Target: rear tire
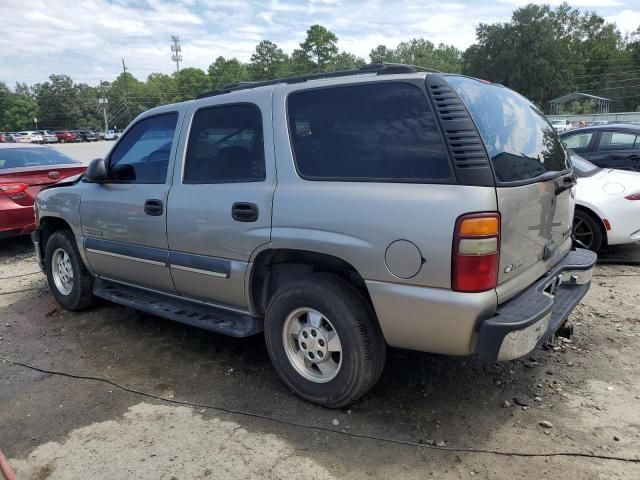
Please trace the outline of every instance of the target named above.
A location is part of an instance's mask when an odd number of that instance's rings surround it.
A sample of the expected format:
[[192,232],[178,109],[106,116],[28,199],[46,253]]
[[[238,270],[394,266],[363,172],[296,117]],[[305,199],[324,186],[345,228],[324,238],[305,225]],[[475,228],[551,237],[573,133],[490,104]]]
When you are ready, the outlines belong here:
[[95,303],[95,298],[92,292],[93,278],[87,270],[78,250],[75,239],[71,231],[67,230],[60,230],[53,233],[48,239],[45,250],[45,270],[50,289],[58,303],[66,309],[76,311],[87,309]]
[[602,248],[605,233],[598,220],[591,214],[581,209],[576,209],[574,216],[573,229],[572,234],[574,241],[574,243],[577,247],[584,248],[597,252]]
[[359,399],[373,387],[382,373],[386,357],[386,345],[372,308],[354,287],[339,277],[322,274],[313,274],[310,278],[293,281],[277,291],[268,305],[265,321],[265,335],[267,347],[273,366],[285,385],[305,400],[330,408],[344,407]]

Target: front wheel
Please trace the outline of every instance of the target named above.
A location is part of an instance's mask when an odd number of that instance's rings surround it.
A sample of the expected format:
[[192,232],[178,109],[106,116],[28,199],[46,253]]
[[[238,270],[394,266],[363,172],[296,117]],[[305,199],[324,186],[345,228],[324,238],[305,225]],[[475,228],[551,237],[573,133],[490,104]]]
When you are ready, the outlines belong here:
[[305,400],[330,408],[344,407],[356,401],[373,387],[383,371],[386,355],[386,345],[372,309],[360,293],[351,285],[340,278],[329,275],[316,274],[307,279],[291,282],[277,292],[269,304],[265,320],[265,334],[268,351],[272,362],[283,383]]
[[69,310],[75,311],[85,309],[91,306],[95,301],[92,291],[93,283],[93,278],[86,268],[78,250],[73,234],[67,230],[61,230],[53,233],[48,239],[45,250],[45,269],[50,290],[60,305]]

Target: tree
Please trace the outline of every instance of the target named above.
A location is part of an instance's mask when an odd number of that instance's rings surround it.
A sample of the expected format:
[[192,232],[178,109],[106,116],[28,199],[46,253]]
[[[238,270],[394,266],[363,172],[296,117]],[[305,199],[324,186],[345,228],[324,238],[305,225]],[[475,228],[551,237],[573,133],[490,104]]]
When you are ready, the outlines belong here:
[[8,107],[3,116],[3,130],[16,131],[34,129],[33,119],[38,117],[38,106],[36,102],[32,97],[19,94],[14,94],[11,98]]
[[[501,83],[521,93],[541,106],[545,106],[550,98],[576,90],[596,94],[594,80],[601,88],[605,83],[602,78],[616,78],[611,73],[615,72],[616,59],[621,51],[621,38],[614,26],[592,12],[583,13],[565,3],[554,9],[547,5],[528,5],[514,11],[510,23],[479,24],[476,31],[477,43],[468,48],[463,55],[463,73]],[[599,79],[599,75],[607,75]]]
[[208,74],[212,88],[216,89],[224,86],[242,81],[246,81],[250,80],[249,74],[246,66],[235,58],[227,59],[220,55],[208,68]]
[[333,59],[338,55],[337,36],[322,26],[317,24],[311,26],[307,31],[307,37],[300,45],[302,58],[312,65],[316,71],[320,71],[326,66],[330,64]]
[[289,59],[287,55],[274,43],[267,40],[263,40],[257,45],[254,53],[252,54],[249,66],[249,72],[252,80],[266,80],[288,75],[286,70]]
[[370,52],[370,58],[372,62],[379,62],[402,63],[454,73],[459,73],[462,68],[462,52],[455,47],[450,45],[441,44],[437,47],[430,41],[421,38],[419,39],[413,39],[407,42],[401,42],[395,49],[391,49],[381,44]]
[[201,93],[208,91],[212,89],[212,83],[210,77],[202,69],[196,68],[184,68],[177,72],[173,76],[177,91],[177,101],[191,100]]

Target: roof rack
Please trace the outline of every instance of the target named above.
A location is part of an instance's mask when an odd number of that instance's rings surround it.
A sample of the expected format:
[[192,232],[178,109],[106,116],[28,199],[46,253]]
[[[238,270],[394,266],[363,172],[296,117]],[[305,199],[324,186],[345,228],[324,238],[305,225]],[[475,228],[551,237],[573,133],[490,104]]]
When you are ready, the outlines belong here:
[[235,91],[280,84],[290,84],[301,83],[311,80],[332,78],[370,73],[381,75],[409,73],[423,72],[436,73],[442,73],[437,70],[416,66],[396,63],[374,62],[355,69],[344,70],[318,73],[299,76],[287,77],[264,81],[242,82],[226,85],[219,89],[199,94],[195,99],[205,98],[233,92]]

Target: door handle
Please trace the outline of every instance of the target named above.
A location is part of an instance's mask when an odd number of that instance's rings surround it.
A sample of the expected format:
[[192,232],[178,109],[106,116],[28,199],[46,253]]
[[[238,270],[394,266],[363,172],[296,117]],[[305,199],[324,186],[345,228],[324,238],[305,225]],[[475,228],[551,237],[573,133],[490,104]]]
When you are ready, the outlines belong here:
[[162,215],[163,211],[163,202],[158,199],[147,199],[144,205],[144,210],[145,214],[152,216],[158,216]]
[[256,204],[244,202],[235,202],[232,207],[232,218],[237,221],[242,222],[254,222],[258,219],[259,211],[258,207]]

